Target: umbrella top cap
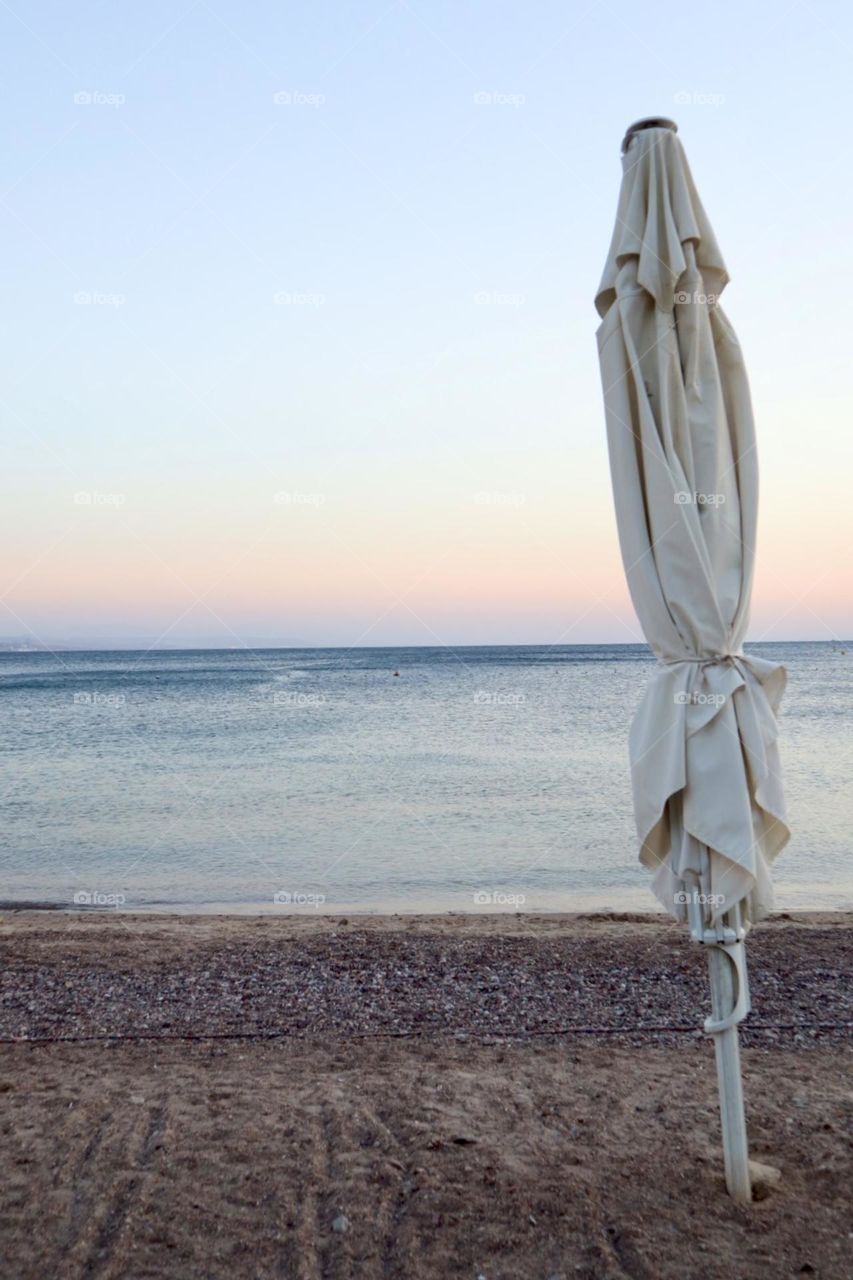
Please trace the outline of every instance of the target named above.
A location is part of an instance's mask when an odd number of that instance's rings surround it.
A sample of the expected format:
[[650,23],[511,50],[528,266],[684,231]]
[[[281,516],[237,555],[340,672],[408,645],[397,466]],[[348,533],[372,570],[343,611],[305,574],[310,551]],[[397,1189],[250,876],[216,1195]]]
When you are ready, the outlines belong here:
[[[703,275],[702,293],[720,295],[728,279],[724,261],[694,183],[685,153],[674,122],[660,117],[652,117],[633,124],[626,135],[627,149],[621,157],[622,175],[616,221],[596,299],[598,314],[603,319],[620,294],[636,286],[651,297],[659,311],[673,312],[677,284],[691,263]],[[630,263],[636,264],[622,275]]]
[[648,117],[637,121],[628,128],[622,142],[621,148],[622,154],[626,154],[632,142],[637,134],[647,129],[662,129],[677,133],[678,127],[674,121],[663,117]]

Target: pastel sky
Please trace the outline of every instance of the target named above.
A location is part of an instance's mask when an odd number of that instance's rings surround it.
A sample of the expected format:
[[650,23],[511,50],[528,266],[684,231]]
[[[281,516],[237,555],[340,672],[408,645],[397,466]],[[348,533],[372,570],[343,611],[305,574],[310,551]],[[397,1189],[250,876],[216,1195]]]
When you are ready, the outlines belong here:
[[155,0],[135,5],[4,0],[0,13],[3,120],[3,419],[5,423],[1,637],[76,644],[361,644],[568,643],[641,640],[618,558],[601,402],[593,298],[613,224],[625,125],[653,112],[674,117],[733,278],[724,302],[748,356],[759,437],[763,492],[752,639],[840,638],[853,635],[851,381],[853,150],[850,104],[853,12],[846,3],[639,5],[618,0],[580,5],[550,0],[328,0],[290,5],[264,0]]

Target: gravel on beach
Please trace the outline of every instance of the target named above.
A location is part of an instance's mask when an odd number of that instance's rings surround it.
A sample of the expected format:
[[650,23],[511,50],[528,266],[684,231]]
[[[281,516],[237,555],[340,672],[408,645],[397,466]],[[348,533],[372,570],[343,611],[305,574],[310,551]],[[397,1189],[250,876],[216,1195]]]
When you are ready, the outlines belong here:
[[[705,958],[683,929],[662,917],[351,917],[280,918],[111,916],[21,913],[0,926],[0,1038],[280,1036],[415,1036],[435,1033],[510,1038],[564,1034],[599,1035],[622,1041],[664,1045],[699,1033],[709,1009]],[[853,931],[819,916],[777,919],[752,931],[747,944],[753,1011],[743,1028],[744,1043],[829,1044],[848,1041],[853,1023],[850,981]]]

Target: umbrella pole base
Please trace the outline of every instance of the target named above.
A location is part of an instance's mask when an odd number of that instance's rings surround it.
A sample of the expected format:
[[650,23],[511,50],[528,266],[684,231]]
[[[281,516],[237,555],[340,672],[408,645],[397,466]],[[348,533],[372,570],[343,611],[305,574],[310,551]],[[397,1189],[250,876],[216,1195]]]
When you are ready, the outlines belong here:
[[709,930],[704,939],[707,946],[712,1009],[712,1017],[706,1021],[705,1030],[714,1037],[719,1092],[726,1186],[731,1197],[741,1203],[751,1203],[752,1197],[737,1024],[749,1009],[743,937],[738,907],[726,915],[724,927],[712,940]]

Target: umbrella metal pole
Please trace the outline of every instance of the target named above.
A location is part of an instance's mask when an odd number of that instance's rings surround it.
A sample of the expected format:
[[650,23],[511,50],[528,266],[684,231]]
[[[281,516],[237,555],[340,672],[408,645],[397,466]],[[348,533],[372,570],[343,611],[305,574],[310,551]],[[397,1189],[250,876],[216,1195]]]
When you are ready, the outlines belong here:
[[712,1017],[706,1021],[705,1030],[714,1037],[718,1082],[726,1187],[730,1195],[739,1202],[751,1203],[751,1193],[746,1126],[739,1051],[738,1024],[749,1008],[743,935],[739,904],[725,914],[722,926],[715,930],[706,930],[704,941],[707,946],[712,1009]]

